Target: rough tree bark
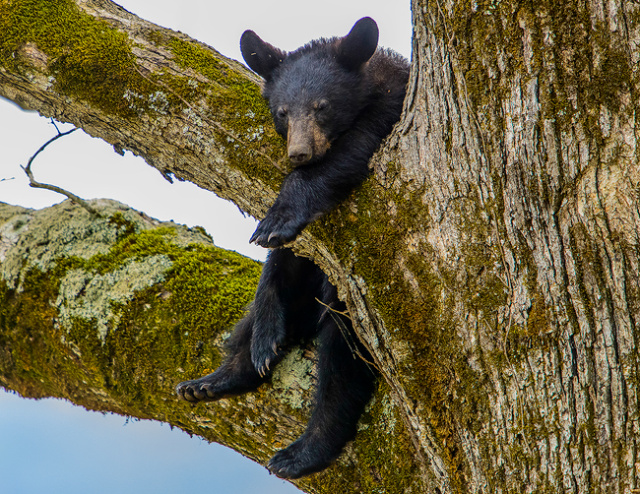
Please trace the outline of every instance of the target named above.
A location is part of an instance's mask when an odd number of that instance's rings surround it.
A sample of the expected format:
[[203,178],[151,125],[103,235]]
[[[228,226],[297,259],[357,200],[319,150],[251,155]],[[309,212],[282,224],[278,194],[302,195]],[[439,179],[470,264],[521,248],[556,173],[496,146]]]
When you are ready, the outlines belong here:
[[[300,485],[310,492],[373,490],[375,484],[389,492],[635,492],[638,488],[638,351],[635,332],[639,311],[639,176],[636,122],[639,82],[640,4],[634,1],[486,2],[412,0],[414,35],[412,71],[403,119],[372,162],[374,175],[339,209],[309,228],[293,247],[314,259],[334,280],[348,304],[359,334],[369,347],[384,379],[367,423],[378,432],[356,443],[337,467]],[[0,94],[42,114],[75,124],[121,149],[133,150],[167,176],[190,180],[234,202],[259,218],[274,198],[286,163],[253,79],[240,65],[182,35],[148,24],[105,0],[44,2],[1,0],[0,9],[0,81]],[[226,442],[247,429],[230,419]],[[255,445],[243,451],[260,460],[267,454]],[[206,429],[175,420],[199,434]]]

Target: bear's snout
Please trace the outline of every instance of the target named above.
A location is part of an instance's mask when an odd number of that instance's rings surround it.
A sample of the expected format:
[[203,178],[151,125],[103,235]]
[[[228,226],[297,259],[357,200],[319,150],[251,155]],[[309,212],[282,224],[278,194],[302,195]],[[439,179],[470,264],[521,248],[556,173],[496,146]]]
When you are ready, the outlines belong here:
[[296,164],[302,164],[310,160],[312,156],[312,150],[311,146],[307,143],[301,142],[303,143],[297,143],[294,145],[290,145],[288,149],[288,156],[292,163]]
[[300,165],[321,157],[326,153],[330,145],[326,135],[312,117],[304,117],[289,120],[287,136],[287,141],[288,155],[292,163],[296,165]]

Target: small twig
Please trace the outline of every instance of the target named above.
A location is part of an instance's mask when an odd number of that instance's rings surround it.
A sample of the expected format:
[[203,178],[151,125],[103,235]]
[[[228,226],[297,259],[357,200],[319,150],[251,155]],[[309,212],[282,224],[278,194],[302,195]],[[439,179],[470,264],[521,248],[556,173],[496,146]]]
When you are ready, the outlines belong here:
[[339,314],[351,320],[351,318],[347,310],[343,311],[339,311],[324,302],[318,298],[316,296],[316,301],[321,305],[331,312]]
[[[40,147],[36,152],[29,160],[26,169],[30,169],[32,163],[37,156],[49,145],[58,139],[67,135],[68,135],[77,130],[77,128],[74,128],[66,132],[61,133],[58,129],[56,125],[56,129],[59,133]],[[25,167],[22,168],[25,169]]]
[[351,320],[351,318],[347,311],[339,311],[322,301],[316,297],[316,301],[326,308],[326,310],[332,318],[340,330],[354,358],[359,358],[363,360],[371,370],[371,367],[376,368],[375,363],[370,361],[363,356],[357,346],[357,342],[355,342],[346,325],[339,316],[345,317]]
[[9,178],[4,178],[0,179],[0,182],[8,181],[16,179],[14,178],[16,177],[13,177]]
[[61,133],[54,119],[52,117],[50,121],[50,122],[54,127],[58,133],[58,134],[62,134]]
[[54,185],[37,182],[34,177],[31,168],[32,164],[36,157],[52,143],[58,139],[70,134],[79,129],[75,128],[61,133],[54,121],[52,119],[52,123],[57,130],[58,134],[49,140],[38,149],[34,155],[30,158],[26,167],[22,166],[20,167],[24,170],[30,181],[29,186],[35,188],[40,188],[52,191],[63,195],[82,207],[93,215],[100,215],[97,211],[88,204],[85,200],[66,190]]

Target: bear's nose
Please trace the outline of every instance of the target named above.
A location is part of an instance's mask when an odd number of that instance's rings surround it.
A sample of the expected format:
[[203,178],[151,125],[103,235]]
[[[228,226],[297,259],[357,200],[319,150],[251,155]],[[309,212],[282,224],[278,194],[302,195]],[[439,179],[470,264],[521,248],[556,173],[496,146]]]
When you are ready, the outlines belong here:
[[311,149],[305,146],[306,147],[294,147],[289,149],[288,154],[291,161],[295,164],[299,164],[304,163],[310,159],[312,155]]

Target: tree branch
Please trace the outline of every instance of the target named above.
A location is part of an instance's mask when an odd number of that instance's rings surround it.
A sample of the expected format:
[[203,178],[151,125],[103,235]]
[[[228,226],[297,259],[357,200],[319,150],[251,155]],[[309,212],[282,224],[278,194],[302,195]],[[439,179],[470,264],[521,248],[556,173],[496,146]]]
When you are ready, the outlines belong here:
[[36,157],[42,152],[51,144],[60,138],[61,138],[72,133],[79,129],[75,128],[61,133],[54,121],[52,119],[52,123],[57,130],[58,134],[45,143],[37,150],[35,154],[31,156],[26,167],[22,167],[29,179],[30,183],[29,182],[30,187],[49,190],[63,195],[70,199],[85,209],[91,214],[97,215],[98,213],[95,209],[90,206],[88,202],[72,193],[57,186],[38,182],[35,179],[31,169],[32,164]]
[[[92,0],[77,2],[63,0],[58,9],[35,11],[16,1],[2,11],[3,45],[0,61],[0,95],[17,103],[22,107],[82,128],[90,135],[103,139],[120,151],[128,150],[142,157],[165,176],[190,181],[236,203],[240,209],[255,216],[264,214],[275,197],[283,172],[287,167],[282,140],[273,129],[269,112],[260,94],[259,80],[239,63],[225,58],[211,48],[185,36],[144,21],[111,2]],[[49,36],[31,37],[23,23],[52,24]],[[65,56],[69,52],[87,54],[77,58]]]
[[[38,211],[0,204],[0,385],[28,397],[59,396],[92,410],[109,411],[140,418],[159,420],[230,447],[265,465],[274,452],[296,439],[305,426],[311,408],[314,355],[309,349],[295,348],[274,371],[272,381],[246,396],[193,406],[178,400],[173,389],[178,382],[208,373],[222,361],[224,339],[253,297],[262,264],[216,247],[198,230],[153,220],[114,201],[90,201],[100,215],[92,215],[69,201]],[[396,444],[397,438],[406,434],[396,408],[390,403],[383,386],[363,419],[361,434],[332,469],[294,483],[307,492],[349,492],[358,484],[364,492],[399,485],[420,492],[421,479],[415,475],[408,439]]]

